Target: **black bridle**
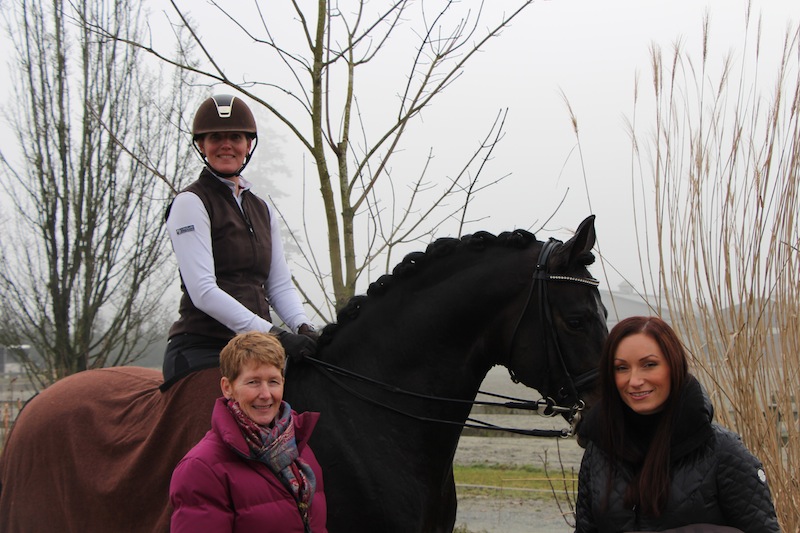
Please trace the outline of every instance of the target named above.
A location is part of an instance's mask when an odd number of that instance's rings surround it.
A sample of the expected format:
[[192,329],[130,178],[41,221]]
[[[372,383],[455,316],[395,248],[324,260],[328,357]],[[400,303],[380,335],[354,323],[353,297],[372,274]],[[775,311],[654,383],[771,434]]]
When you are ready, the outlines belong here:
[[[531,285],[526,303],[514,329],[510,350],[513,350],[514,342],[535,290],[538,295],[541,321],[544,333],[543,338],[545,353],[549,354],[548,344],[552,344],[560,369],[567,379],[567,391],[562,387],[559,391],[558,398],[565,399],[570,393],[575,399],[579,398],[579,392],[595,381],[598,372],[596,368],[574,377],[567,367],[560,345],[552,317],[551,307],[549,302],[548,281],[577,283],[597,287],[600,282],[595,279],[551,274],[548,269],[547,262],[553,250],[557,244],[563,244],[558,239],[550,238],[543,246],[536,264]],[[507,366],[512,381],[519,383],[511,367],[509,354]]]
[[[550,397],[532,401],[481,391],[477,393],[509,401],[501,402],[447,398],[416,393],[399,388],[309,356],[303,358],[316,366],[329,380],[344,390],[366,402],[418,421],[454,425],[461,427],[501,431],[530,436],[567,438],[572,435],[580,413],[586,405],[579,398],[578,391],[594,381],[599,371],[591,370],[573,378],[566,365],[554,328],[547,290],[547,281],[572,282],[598,287],[599,281],[593,278],[583,278],[550,274],[547,268],[547,261],[558,240],[551,238],[543,246],[533,275],[528,297],[514,328],[510,347],[512,351],[517,333],[533,297],[534,290],[538,291],[543,330],[550,333],[544,335],[545,351],[549,358],[548,336],[552,344],[562,371],[567,378],[569,391],[576,400],[575,404],[568,407],[559,405]],[[571,427],[558,430],[521,429],[498,426],[468,417],[465,422],[437,419],[409,413],[373,399],[348,386],[340,377],[344,377],[363,382],[393,393],[429,401],[514,408],[534,411],[545,417],[552,417],[560,414],[565,415]],[[564,399],[569,394],[562,388],[558,393]],[[519,382],[507,363],[513,382]]]

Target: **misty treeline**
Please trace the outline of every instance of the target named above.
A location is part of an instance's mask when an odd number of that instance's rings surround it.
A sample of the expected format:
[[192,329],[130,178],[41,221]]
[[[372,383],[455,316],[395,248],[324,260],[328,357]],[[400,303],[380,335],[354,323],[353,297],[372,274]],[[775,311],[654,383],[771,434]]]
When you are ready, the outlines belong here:
[[153,169],[172,180],[186,176],[190,151],[181,127],[182,112],[195,101],[189,73],[144,65],[140,51],[108,38],[99,38],[83,21],[102,24],[111,35],[129,39],[142,37],[145,24],[144,14],[138,1],[80,0],[75,2],[20,0],[8,3],[3,22],[13,45],[8,58],[15,90],[3,109],[5,124],[15,135],[17,145],[0,150],[4,236],[0,245],[0,343],[9,347],[27,345],[30,349],[16,353],[40,387],[83,369],[127,363],[135,359],[158,336],[163,336],[165,315],[160,297],[175,275],[163,269],[170,252],[162,226],[163,211],[175,185],[154,177]]

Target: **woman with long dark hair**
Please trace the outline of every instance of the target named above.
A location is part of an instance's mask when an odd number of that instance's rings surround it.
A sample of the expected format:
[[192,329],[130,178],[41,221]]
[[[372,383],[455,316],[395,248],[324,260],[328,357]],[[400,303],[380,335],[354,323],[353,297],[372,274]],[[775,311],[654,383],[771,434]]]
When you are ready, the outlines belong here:
[[659,317],[631,317],[621,321],[611,331],[604,347],[600,367],[600,402],[589,414],[580,431],[581,440],[588,443],[580,470],[577,506],[577,532],[661,531],[688,525],[728,526],[749,532],[780,532],[765,474],[761,462],[747,450],[737,435],[713,423],[713,406],[698,381],[689,373],[686,353],[675,331]]

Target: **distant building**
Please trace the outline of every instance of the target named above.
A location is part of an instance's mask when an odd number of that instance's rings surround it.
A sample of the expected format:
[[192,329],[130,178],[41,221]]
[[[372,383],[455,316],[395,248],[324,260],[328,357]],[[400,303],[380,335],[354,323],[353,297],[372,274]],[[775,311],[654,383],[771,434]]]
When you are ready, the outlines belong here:
[[669,321],[668,312],[665,308],[657,309],[654,303],[648,300],[655,300],[652,298],[645,299],[646,296],[636,292],[632,286],[623,282],[613,291],[609,291],[604,289],[600,289],[601,298],[608,312],[608,317],[607,322],[609,330],[620,321],[625,318],[632,316],[646,316],[657,315]]
[[18,360],[14,355],[14,352],[18,351],[22,351],[26,352],[30,349],[30,345],[6,346],[0,345],[0,374],[13,373],[17,374],[22,372],[22,367]]

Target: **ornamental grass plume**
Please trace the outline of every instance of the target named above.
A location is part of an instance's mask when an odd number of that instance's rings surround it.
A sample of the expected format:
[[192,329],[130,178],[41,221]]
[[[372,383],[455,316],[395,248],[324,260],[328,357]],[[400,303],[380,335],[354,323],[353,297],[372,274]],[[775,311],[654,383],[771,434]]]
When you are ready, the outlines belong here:
[[[715,407],[717,421],[739,433],[750,450],[764,462],[782,530],[800,532],[800,421],[797,414],[800,397],[800,145],[800,25],[788,26],[780,57],[765,57],[760,24],[748,10],[745,20],[744,49],[714,63],[708,17],[704,21],[701,57],[692,56],[679,42],[667,54],[658,46],[651,48],[655,128],[645,136],[630,124],[634,163],[632,177],[639,256],[645,292],[654,309],[668,308],[668,319],[681,336],[693,360],[693,370],[709,392]],[[770,69],[777,59],[775,75]]]

